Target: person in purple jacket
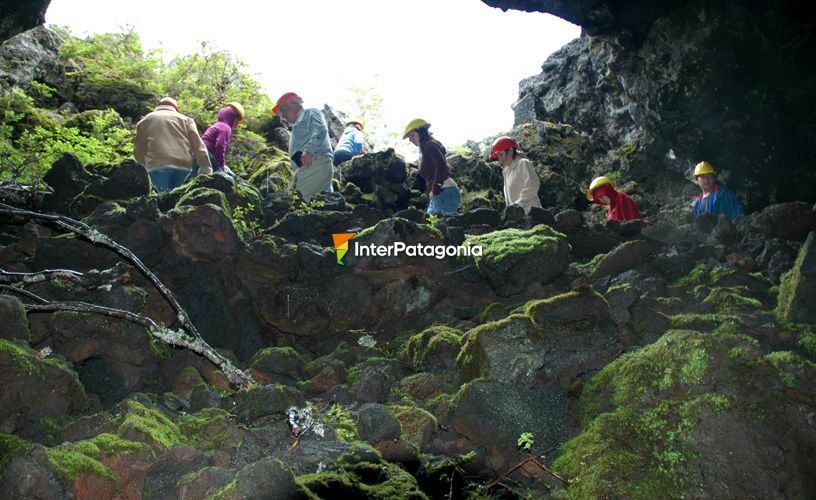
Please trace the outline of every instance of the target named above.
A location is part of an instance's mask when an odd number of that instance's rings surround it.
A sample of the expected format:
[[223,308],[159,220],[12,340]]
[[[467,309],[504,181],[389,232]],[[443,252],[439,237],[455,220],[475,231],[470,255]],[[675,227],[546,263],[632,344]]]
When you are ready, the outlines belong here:
[[217,116],[217,122],[208,128],[202,136],[202,140],[207,148],[213,171],[222,171],[230,174],[232,173],[226,164],[226,151],[231,141],[233,128],[244,121],[244,110],[242,105],[237,102],[230,102],[223,108],[219,112]]

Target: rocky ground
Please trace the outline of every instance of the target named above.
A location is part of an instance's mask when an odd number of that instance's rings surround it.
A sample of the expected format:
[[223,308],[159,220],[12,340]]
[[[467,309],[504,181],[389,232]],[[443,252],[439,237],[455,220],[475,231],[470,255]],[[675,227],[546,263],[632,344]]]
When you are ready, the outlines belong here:
[[[814,331],[814,209],[807,203],[776,204],[732,223],[723,218],[650,219],[648,223],[605,223],[599,211],[496,209],[495,172],[479,157],[451,156],[450,163],[478,202],[459,215],[426,220],[419,209],[427,200],[410,186],[415,170],[389,151],[358,156],[343,172],[346,183],[308,205],[273,187],[291,173],[273,149],[244,180],[234,184],[221,175],[204,176],[166,195],[154,193],[141,166],[87,167],[66,156],[45,176],[54,193],[5,201],[82,220],[133,251],[176,296],[205,340],[255,380],[251,387],[236,387],[214,364],[187,349],[171,348],[149,335],[143,326],[113,317],[70,311],[26,312],[35,296],[50,301],[79,301],[130,311],[178,329],[174,310],[142,274],[111,251],[41,220],[4,215],[0,267],[9,274],[61,269],[84,273],[80,280],[65,272],[32,284],[12,275],[3,281],[28,292],[0,294],[0,358],[3,497],[166,498],[416,497],[467,496],[808,496],[814,493],[816,433],[816,335]],[[330,233],[360,231],[352,243],[482,244],[483,255],[467,257],[361,257],[350,252],[338,266]],[[289,424],[307,429],[297,439]]]

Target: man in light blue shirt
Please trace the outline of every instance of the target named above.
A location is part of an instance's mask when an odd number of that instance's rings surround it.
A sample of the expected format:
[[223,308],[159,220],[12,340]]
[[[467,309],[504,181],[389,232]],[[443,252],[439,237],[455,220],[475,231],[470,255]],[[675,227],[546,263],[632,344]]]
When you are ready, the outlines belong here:
[[272,111],[292,125],[288,152],[295,172],[290,187],[299,191],[304,200],[309,201],[317,193],[325,191],[332,191],[333,163],[333,156],[326,122],[321,112],[313,108],[303,108],[303,99],[293,92],[288,92],[281,96]]
[[364,137],[362,131],[364,127],[360,121],[354,120],[346,121],[346,128],[338,141],[334,153],[334,165],[337,166],[349,160],[354,156],[358,155],[362,152],[364,141]]

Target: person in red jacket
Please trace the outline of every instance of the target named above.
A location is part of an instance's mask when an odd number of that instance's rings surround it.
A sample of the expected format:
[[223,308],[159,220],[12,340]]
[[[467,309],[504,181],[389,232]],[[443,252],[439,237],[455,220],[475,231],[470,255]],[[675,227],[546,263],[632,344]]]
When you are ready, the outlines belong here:
[[640,213],[631,197],[625,193],[617,191],[617,185],[614,181],[607,177],[602,176],[594,179],[591,184],[586,194],[588,200],[600,205],[608,205],[607,216],[608,220],[616,220],[620,221],[635,220],[641,219]]

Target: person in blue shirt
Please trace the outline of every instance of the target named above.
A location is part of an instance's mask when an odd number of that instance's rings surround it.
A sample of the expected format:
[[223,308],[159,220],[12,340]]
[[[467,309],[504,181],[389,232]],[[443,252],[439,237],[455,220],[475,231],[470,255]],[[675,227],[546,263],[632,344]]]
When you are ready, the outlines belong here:
[[334,151],[334,165],[337,166],[349,160],[354,156],[361,154],[364,143],[364,136],[362,132],[364,128],[363,124],[359,121],[355,120],[350,120],[346,122],[346,126],[343,133],[339,139],[336,147]]
[[273,109],[273,113],[281,117],[292,125],[288,152],[294,169],[294,175],[289,188],[298,190],[305,201],[310,201],[313,196],[318,193],[332,190],[332,180],[334,171],[333,162],[333,155],[326,122],[321,110],[311,108],[303,108],[303,99],[293,92],[287,92],[279,98],[276,105]]
[[701,194],[697,196],[693,202],[693,206],[695,218],[705,214],[722,214],[732,221],[743,214],[738,200],[735,194],[725,186],[716,184],[714,175],[716,171],[712,165],[706,161],[702,161],[695,166],[693,177],[701,190]]

